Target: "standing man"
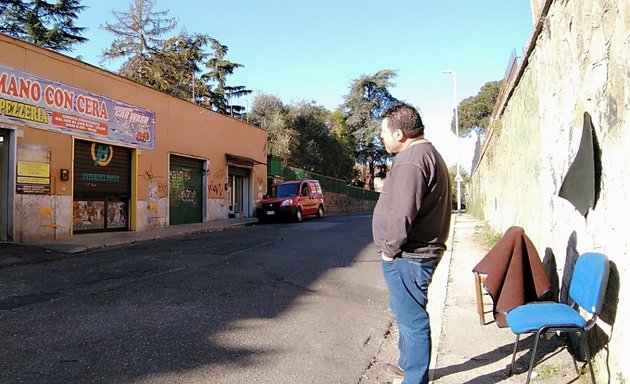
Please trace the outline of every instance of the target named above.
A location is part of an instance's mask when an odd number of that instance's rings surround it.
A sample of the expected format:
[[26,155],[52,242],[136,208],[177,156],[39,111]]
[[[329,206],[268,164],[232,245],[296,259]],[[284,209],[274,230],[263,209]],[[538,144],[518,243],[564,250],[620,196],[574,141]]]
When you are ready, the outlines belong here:
[[416,109],[406,104],[397,104],[384,111],[380,136],[388,152],[395,155],[390,172],[386,178],[373,214],[373,238],[382,260],[382,267],[390,298],[390,304],[399,328],[399,365],[385,364],[383,370],[394,377],[403,378],[403,384],[424,384],[429,382],[429,367],[431,355],[431,336],[429,316],[426,310],[428,289],[433,274],[446,248],[446,243],[449,233],[452,200],[450,179],[447,166],[439,153],[430,142],[424,138],[424,126]]

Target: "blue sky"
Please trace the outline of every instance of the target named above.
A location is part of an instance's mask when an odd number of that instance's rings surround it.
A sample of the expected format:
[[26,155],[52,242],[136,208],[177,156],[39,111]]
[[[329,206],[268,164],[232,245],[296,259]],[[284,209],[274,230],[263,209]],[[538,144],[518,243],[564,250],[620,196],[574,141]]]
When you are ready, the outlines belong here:
[[[443,154],[449,164],[459,163],[469,170],[473,139],[456,139],[449,129],[454,103],[452,75],[442,74],[443,69],[455,71],[457,76],[457,102],[476,94],[485,82],[502,79],[513,49],[520,56],[532,32],[530,0],[301,0],[156,0],[154,11],[169,11],[168,16],[178,18],[178,31],[183,29],[190,33],[206,33],[230,48],[226,59],[245,65],[228,78],[228,85],[243,85],[254,91],[276,95],[286,103],[308,100],[333,110],[342,102],[353,80],[365,74],[373,74],[382,69],[393,69],[399,73],[391,92],[395,97],[415,105],[421,112],[426,127],[426,136]],[[85,35],[90,41],[77,47],[70,55],[82,55],[85,61],[98,66],[100,53],[113,42],[113,36],[98,27],[106,21],[114,22],[111,11],[127,11],[132,0],[84,0],[83,4],[89,7],[79,14],[77,25],[87,27]],[[239,99],[238,104],[251,106],[251,97]],[[115,71],[120,63],[110,63],[107,68]]]

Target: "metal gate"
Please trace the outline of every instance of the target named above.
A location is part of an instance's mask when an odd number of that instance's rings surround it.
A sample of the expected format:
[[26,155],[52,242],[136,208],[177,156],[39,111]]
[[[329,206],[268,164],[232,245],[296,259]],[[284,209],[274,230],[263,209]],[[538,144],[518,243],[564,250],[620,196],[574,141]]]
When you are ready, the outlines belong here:
[[129,204],[131,192],[131,149],[108,144],[79,140],[75,140],[74,155],[74,166],[73,221],[73,233],[125,230],[129,229]]
[[203,160],[171,155],[170,160],[169,183],[169,225],[193,223],[201,223],[203,220],[203,185],[202,181],[203,167]]

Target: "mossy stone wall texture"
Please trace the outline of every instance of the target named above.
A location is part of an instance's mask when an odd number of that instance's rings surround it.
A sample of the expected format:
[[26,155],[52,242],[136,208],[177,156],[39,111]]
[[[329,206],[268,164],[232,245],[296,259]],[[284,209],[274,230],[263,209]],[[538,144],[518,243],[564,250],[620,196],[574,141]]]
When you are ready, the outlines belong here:
[[[520,78],[511,85],[512,92],[501,115],[495,119],[494,128],[489,134],[482,157],[473,174],[470,187],[471,211],[480,214],[496,230],[502,233],[512,225],[522,226],[537,248],[542,259],[546,253],[553,253],[560,278],[572,268],[565,263],[572,261],[576,254],[592,251],[606,253],[611,261],[612,268],[604,316],[598,321],[599,339],[610,338],[608,349],[599,349],[596,357],[598,382],[629,382],[630,355],[624,352],[630,347],[630,299],[629,284],[622,284],[630,266],[630,200],[627,196],[630,192],[630,2],[593,0],[575,1],[557,0],[547,2],[549,11],[540,15],[540,27],[534,32],[524,59]],[[557,196],[564,178],[577,153],[580,143],[585,112],[591,115],[595,137],[601,151],[601,184],[596,205],[584,217],[566,200]]]

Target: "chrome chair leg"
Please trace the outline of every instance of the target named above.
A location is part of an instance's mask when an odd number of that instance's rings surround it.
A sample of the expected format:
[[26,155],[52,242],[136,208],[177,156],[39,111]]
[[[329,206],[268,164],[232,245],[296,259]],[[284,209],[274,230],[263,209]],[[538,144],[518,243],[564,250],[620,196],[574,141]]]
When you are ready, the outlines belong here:
[[[592,383],[596,384],[596,382],[590,354],[590,349],[588,339],[588,331],[575,331],[574,333],[578,336],[578,340],[581,340],[583,334],[584,336],[584,350],[586,355],[587,363],[589,367],[590,374]],[[578,341],[578,352],[573,352],[569,351],[572,358],[577,375],[580,376],[582,373],[581,369],[578,367],[578,363],[574,353],[579,353],[580,349],[581,341]],[[565,332],[565,338],[567,349],[570,349],[571,341],[570,337],[570,332]]]
[[[594,372],[592,365],[590,353],[590,349],[588,341],[588,337],[587,337],[585,337],[585,349],[586,357],[588,364],[590,372],[591,378],[593,384],[597,384],[596,383]],[[589,334],[585,333],[586,336]]]
[[533,370],[534,363],[537,350],[538,343],[541,336],[544,332],[545,331],[541,330],[536,333],[536,337],[535,339],[533,348],[531,353],[532,353],[530,360],[529,368],[527,377],[526,382],[526,384],[529,384]]
[[562,335],[564,339],[565,346],[572,359],[575,371],[578,376],[580,375],[580,369],[579,369],[577,360],[574,353],[572,352],[570,334],[569,332],[562,332]]
[[514,374],[514,367],[515,359],[518,347],[519,342],[520,334],[517,334],[516,336],[516,340],[514,346],[512,358],[512,362],[510,368],[509,374],[511,375]]

